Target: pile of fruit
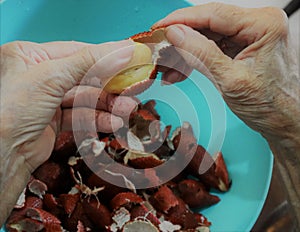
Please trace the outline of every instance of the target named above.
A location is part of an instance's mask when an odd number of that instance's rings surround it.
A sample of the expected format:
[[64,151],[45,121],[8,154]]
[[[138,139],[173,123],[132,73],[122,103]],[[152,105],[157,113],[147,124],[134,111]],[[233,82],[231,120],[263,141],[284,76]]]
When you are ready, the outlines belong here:
[[[230,188],[230,180],[221,151],[213,159],[203,147],[196,142],[191,125],[186,122],[179,128],[172,131],[171,125],[161,129],[160,117],[154,108],[156,102],[150,101],[145,104],[141,104],[130,116],[128,123],[118,131],[110,134],[98,133],[97,137],[90,136],[87,132],[79,147],[76,145],[74,136],[72,132],[61,132],[51,157],[34,172],[9,218],[6,225],[8,231],[126,231],[209,231],[210,222],[202,214],[198,213],[201,208],[210,206],[219,202],[220,198],[209,193],[212,188],[225,193]],[[199,174],[199,168],[203,159],[211,164],[204,173]],[[162,181],[166,173],[174,177],[166,182]],[[150,186],[143,189],[137,188],[140,184]],[[167,164],[168,169],[156,169]],[[140,181],[137,175],[143,176]]]

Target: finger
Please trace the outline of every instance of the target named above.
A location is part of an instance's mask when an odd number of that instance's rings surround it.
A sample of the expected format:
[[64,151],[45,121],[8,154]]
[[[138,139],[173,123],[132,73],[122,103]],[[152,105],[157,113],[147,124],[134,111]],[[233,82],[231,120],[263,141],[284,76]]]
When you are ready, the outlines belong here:
[[213,40],[224,53],[232,58],[233,58],[238,54],[244,49],[248,46],[248,41],[237,40],[235,37],[228,37],[212,31],[207,29],[203,29],[199,30],[200,33],[208,38],[208,39]]
[[175,69],[169,69],[169,70],[163,73],[162,78],[163,84],[166,85],[172,84],[183,81],[189,76],[187,75],[186,75],[180,72]]
[[34,83],[36,87],[46,93],[46,96],[51,95],[57,97],[62,98],[67,91],[69,90],[84,77],[87,78],[91,78],[88,71],[94,67],[92,75],[95,76],[100,84],[106,79],[114,75],[126,66],[129,62],[132,56],[134,48],[132,41],[124,40],[125,41],[107,43],[96,45],[90,45],[85,47],[72,55],[65,58],[46,61],[32,67],[27,74],[31,79],[31,83]]
[[241,42],[249,45],[263,37],[268,30],[273,30],[270,24],[274,24],[277,20],[278,17],[282,17],[282,13],[279,9],[271,8],[251,9],[243,8],[236,6],[220,3],[209,3],[207,4],[185,8],[175,11],[160,21],[154,24],[152,28],[163,27],[175,24],[184,24],[196,29],[209,29],[212,31],[226,36],[233,37],[234,42]]
[[69,131],[71,130],[76,131],[80,131],[99,132],[110,133],[117,130],[123,126],[123,121],[121,118],[104,111],[100,111],[88,108],[74,108],[72,109],[67,109],[63,110],[62,123],[61,127],[62,131]]
[[47,53],[49,58],[52,59],[57,59],[65,57],[72,55],[82,49],[82,48],[92,44],[82,42],[72,41],[58,41],[56,42],[52,42],[44,43],[40,44],[41,48]]
[[183,58],[178,52],[176,48],[172,46],[162,52],[161,56],[162,57],[157,60],[158,70],[159,71],[163,73],[162,78],[163,84],[171,84],[182,81],[187,78],[190,74],[192,70]]
[[162,78],[164,84],[172,84],[183,81],[184,80],[190,75],[193,69],[187,64],[185,60],[181,57],[177,64],[174,65],[173,68],[171,68],[167,71],[163,73]]
[[102,90],[102,89],[90,86],[76,86],[66,93],[62,102],[62,107],[64,108],[81,107],[85,107],[100,110],[106,111],[113,112],[114,115],[117,115],[122,117],[127,116],[137,107],[137,101],[131,97],[123,96],[119,96],[112,94],[110,94]]
[[243,25],[241,21],[245,16],[245,8],[235,6],[221,3],[209,3],[206,4],[180,9],[173,12],[158,22],[153,25],[152,28],[165,27],[174,24],[184,24],[193,28],[201,29],[206,28],[218,33],[229,36],[237,34],[238,31],[242,29]]
[[214,76],[222,76],[226,68],[230,69],[232,63],[232,59],[224,54],[213,41],[207,39],[207,38],[191,28],[184,25],[173,25],[166,28],[166,36],[169,41],[173,44],[182,56],[190,67],[194,68],[207,75],[207,70]]
[[35,43],[27,41],[22,41],[20,42],[15,42],[16,49],[20,49],[18,50],[22,52],[20,53],[19,51],[19,55],[23,56],[24,60],[28,62],[26,63],[33,64],[37,64],[47,60],[57,59],[67,57],[71,55],[72,55],[80,50],[84,47],[89,45],[91,44],[81,42],[69,41],[62,41],[43,43]]
[[54,130],[48,125],[42,132],[40,136],[35,140],[31,143],[28,143],[29,148],[32,152],[28,158],[27,156],[27,161],[30,167],[32,168],[31,173],[40,165],[47,160],[50,156],[53,149],[53,146],[55,142],[56,134]]

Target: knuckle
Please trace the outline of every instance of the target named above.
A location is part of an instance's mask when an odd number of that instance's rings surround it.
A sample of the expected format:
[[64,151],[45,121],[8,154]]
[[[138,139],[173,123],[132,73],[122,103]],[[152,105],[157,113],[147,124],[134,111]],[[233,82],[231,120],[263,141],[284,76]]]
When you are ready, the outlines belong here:
[[222,10],[224,7],[224,3],[218,2],[211,2],[207,4],[209,6],[217,11]]
[[280,33],[284,35],[286,35],[288,32],[288,19],[286,14],[283,10],[279,9],[276,9],[276,12],[275,12],[278,17],[278,28]]
[[275,7],[267,7],[265,10],[265,11],[270,19],[270,21],[274,26],[273,30],[277,32],[279,34],[284,36],[287,35],[288,31],[288,19],[286,14],[282,9]]
[[32,45],[34,43],[27,41],[12,41],[14,42],[10,42],[4,45],[3,44],[3,48],[7,51],[14,52],[20,52],[20,50],[23,54],[24,52],[24,47]]
[[2,52],[7,55],[8,54],[13,54],[17,52],[18,51],[22,50],[23,44],[25,42],[19,41],[15,41],[8,43],[1,46],[1,52]]
[[178,9],[169,14],[168,17],[170,19],[172,19],[181,24],[188,24],[187,20],[190,16],[190,13],[191,15],[193,9],[195,8],[193,7],[186,7],[188,8],[184,8]]
[[174,11],[170,14],[170,16],[174,16],[181,15],[185,12],[185,9],[183,8],[179,9],[178,9]]
[[79,54],[82,63],[88,65],[86,66],[90,67],[94,64],[96,63],[96,58],[91,49],[91,46],[87,46],[83,48]]
[[232,12],[235,7],[230,5],[227,5],[221,2],[211,2],[206,5],[211,9],[212,9],[212,13],[213,11],[215,15],[223,16],[224,17],[228,15],[228,14]]

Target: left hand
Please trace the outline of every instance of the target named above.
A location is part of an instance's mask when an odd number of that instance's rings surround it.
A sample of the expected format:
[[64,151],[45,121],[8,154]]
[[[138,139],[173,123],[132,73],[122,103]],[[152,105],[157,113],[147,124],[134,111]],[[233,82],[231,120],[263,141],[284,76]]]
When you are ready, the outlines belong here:
[[[123,69],[131,60],[134,48],[132,40],[94,45],[76,42],[56,42],[40,44],[28,42],[14,42],[1,46],[1,120],[0,135],[1,141],[0,170],[0,225],[4,222],[9,213],[27,182],[32,172],[41,164],[48,159],[53,149],[56,137],[61,130],[72,130],[72,120],[80,123],[78,130],[83,129],[87,130],[91,129],[96,125],[98,131],[109,132],[119,128],[123,125],[122,117],[136,107],[136,102],[128,97],[109,94],[94,86],[77,86],[84,76],[89,75],[88,71],[93,70],[93,74],[100,83]],[[75,94],[77,99],[75,107],[73,105]],[[113,114],[109,112],[114,108]],[[116,103],[118,107],[113,107]]]

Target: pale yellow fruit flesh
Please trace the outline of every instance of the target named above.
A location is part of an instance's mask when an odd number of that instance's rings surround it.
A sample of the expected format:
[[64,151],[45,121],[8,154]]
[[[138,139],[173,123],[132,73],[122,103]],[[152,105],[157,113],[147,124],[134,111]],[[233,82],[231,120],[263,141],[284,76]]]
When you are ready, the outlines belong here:
[[136,83],[140,82],[149,78],[155,67],[152,63],[152,54],[151,50],[147,45],[140,43],[135,43],[134,54],[126,69],[110,79],[106,85],[105,84],[104,90],[110,93],[119,94],[127,88],[131,86]]

